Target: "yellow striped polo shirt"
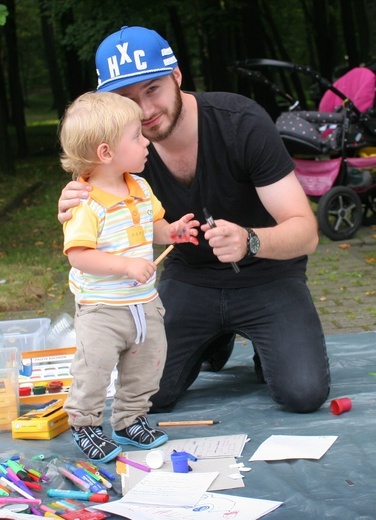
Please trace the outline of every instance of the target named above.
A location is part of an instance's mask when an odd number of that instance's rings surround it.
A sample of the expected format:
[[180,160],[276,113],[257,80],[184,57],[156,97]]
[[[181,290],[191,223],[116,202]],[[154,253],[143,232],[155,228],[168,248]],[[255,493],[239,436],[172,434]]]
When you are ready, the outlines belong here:
[[[93,186],[88,199],[82,199],[81,204],[72,210],[72,218],[64,224],[64,254],[72,247],[83,247],[97,249],[109,254],[128,256],[153,260],[153,223],[163,218],[165,212],[160,202],[153,193],[148,183],[143,178],[125,172],[124,179],[129,189],[129,195],[124,199]],[[124,276],[98,276],[89,274],[72,267],[69,276],[69,288],[75,296],[76,302],[83,305],[92,305],[100,303],[115,305],[130,305],[152,301],[157,295],[155,287],[155,272],[145,285],[135,285],[135,280]]]

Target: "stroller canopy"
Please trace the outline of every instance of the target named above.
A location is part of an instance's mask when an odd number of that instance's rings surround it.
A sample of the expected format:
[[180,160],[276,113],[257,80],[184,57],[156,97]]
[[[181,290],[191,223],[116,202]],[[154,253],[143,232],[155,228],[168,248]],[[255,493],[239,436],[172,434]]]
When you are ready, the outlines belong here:
[[[374,106],[376,86],[376,76],[374,72],[365,67],[356,67],[348,72],[332,84],[338,89],[345,94],[353,103],[360,112],[364,112]],[[326,112],[334,112],[337,108],[342,106],[343,102],[340,97],[335,94],[331,90],[327,90],[324,94],[319,105],[319,111]]]

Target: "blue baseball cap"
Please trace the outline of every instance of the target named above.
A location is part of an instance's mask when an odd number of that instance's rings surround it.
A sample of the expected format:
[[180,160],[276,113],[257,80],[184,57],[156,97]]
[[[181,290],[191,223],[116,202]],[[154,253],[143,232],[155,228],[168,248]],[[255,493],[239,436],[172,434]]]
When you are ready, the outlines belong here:
[[141,27],[130,27],[124,26],[118,31],[108,36],[99,46],[96,53],[96,66],[98,77],[97,91],[111,91],[140,82],[171,74],[173,70],[178,64],[173,52],[168,43],[157,32]]

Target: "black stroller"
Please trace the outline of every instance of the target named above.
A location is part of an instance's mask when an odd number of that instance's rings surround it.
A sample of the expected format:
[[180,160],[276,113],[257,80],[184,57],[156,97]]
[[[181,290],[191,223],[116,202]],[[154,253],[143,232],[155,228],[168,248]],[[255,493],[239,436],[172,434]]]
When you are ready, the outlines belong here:
[[[235,63],[230,69],[238,74],[263,83],[290,103],[289,111],[280,113],[275,123],[288,151],[295,161],[296,167],[295,172],[310,200],[317,203],[317,217],[320,228],[324,234],[333,240],[344,240],[353,237],[361,225],[369,225],[376,224],[376,119],[375,98],[376,76],[373,71],[365,67],[358,67],[350,71],[332,85],[309,67],[273,60],[254,59]],[[315,79],[325,93],[320,102],[317,111],[301,110],[300,103],[255,69],[261,66],[288,68],[291,72],[300,72]]]

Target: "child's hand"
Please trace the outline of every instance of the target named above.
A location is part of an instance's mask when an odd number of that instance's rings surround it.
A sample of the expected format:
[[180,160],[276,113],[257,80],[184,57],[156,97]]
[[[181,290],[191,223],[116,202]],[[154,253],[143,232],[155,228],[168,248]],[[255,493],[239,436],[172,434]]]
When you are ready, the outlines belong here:
[[174,223],[170,224],[170,238],[173,243],[185,243],[189,242],[195,245],[198,245],[198,239],[196,238],[198,234],[198,229],[197,229],[200,225],[199,221],[193,220],[194,216],[193,212],[185,215],[180,219]]
[[127,258],[127,263],[126,274],[129,278],[133,278],[140,284],[145,284],[153,275],[157,268],[157,265],[153,262],[143,258]]

